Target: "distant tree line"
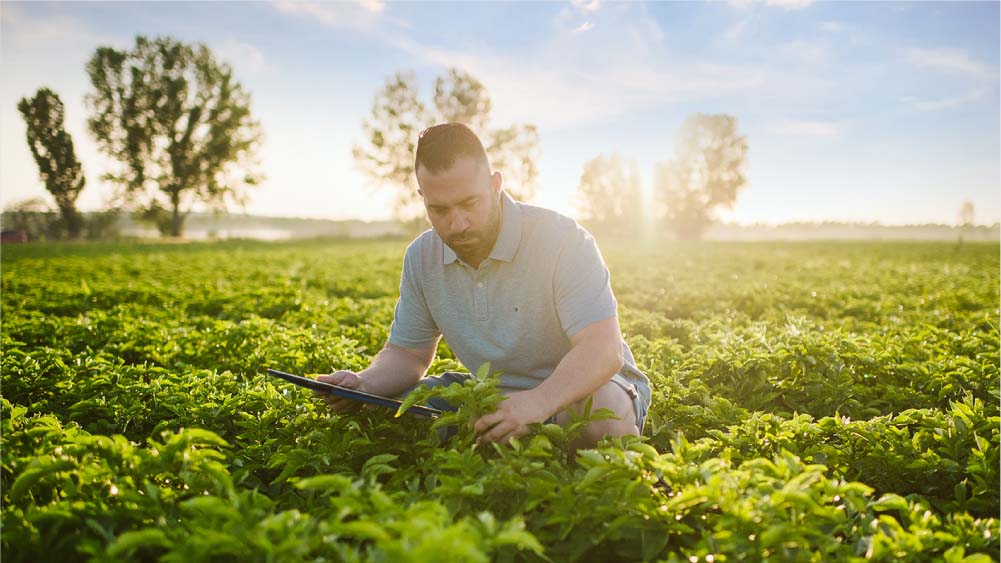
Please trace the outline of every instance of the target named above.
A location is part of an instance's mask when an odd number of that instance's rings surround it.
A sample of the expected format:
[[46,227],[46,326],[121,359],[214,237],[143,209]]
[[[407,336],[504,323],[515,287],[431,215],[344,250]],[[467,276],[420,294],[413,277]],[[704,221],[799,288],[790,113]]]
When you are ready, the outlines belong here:
[[[18,108],[26,123],[26,138],[44,186],[56,202],[56,211],[49,210],[41,199],[28,200],[8,209],[9,225],[31,231],[34,238],[106,237],[120,208],[156,225],[163,236],[182,236],[185,219],[197,203],[224,211],[229,203],[244,203],[248,188],[261,182],[254,162],[262,136],[260,123],[251,115],[249,94],[233,76],[232,69],[202,44],[189,45],[167,37],[150,39],[140,35],[129,51],[100,46],[85,65],[93,89],[85,97],[88,129],[102,152],[115,164],[101,178],[116,187],[110,212],[82,215],[75,204],[87,181],[65,124],[64,103],[54,91],[41,87],[33,97],[20,99]],[[539,139],[537,126],[528,123],[496,127],[491,120],[492,101],[484,85],[469,73],[453,68],[435,79],[430,100],[422,99],[415,73],[403,71],[391,76],[374,97],[370,116],[362,122],[363,140],[352,148],[357,165],[378,185],[393,186],[398,192],[394,211],[397,218],[424,226],[424,215],[414,178],[413,157],[419,132],[432,124],[453,121],[465,123],[481,136],[495,168],[504,172],[506,191],[517,199],[530,201],[537,190]],[[735,119],[725,115],[694,115],[684,123],[673,159],[657,168],[656,185],[662,216],[681,237],[697,237],[713,217],[714,208],[731,205],[744,181],[743,168],[747,147],[746,139],[737,133]],[[639,224],[646,209],[635,164],[617,155],[595,157],[583,167],[579,189],[582,218],[599,228],[627,232]]]
[[[256,153],[262,138],[261,126],[251,113],[249,93],[234,78],[230,65],[219,61],[204,44],[189,45],[170,38],[138,37],[130,51],[100,46],[85,65],[93,89],[85,97],[88,129],[100,149],[115,165],[101,177],[116,187],[111,211],[82,215],[75,204],[87,182],[66,128],[64,104],[56,93],[46,87],[19,101],[18,109],[27,124],[26,137],[42,181],[57,205],[51,211],[40,198],[21,202],[7,210],[8,227],[22,228],[41,238],[107,237],[120,209],[155,225],[163,236],[182,236],[185,219],[197,203],[218,211],[245,201],[248,188],[260,183],[262,176],[256,169]],[[667,227],[680,239],[698,239],[716,219],[717,210],[731,208],[746,182],[748,139],[738,131],[736,117],[724,114],[693,114],[684,121],[678,133],[671,158],[656,165],[649,197],[645,196],[636,162],[618,154],[598,155],[584,164],[576,191],[580,219],[595,231],[633,237],[656,225]],[[416,74],[407,70],[395,73],[374,96],[370,114],[362,123],[362,141],[352,147],[355,162],[378,185],[396,189],[394,213],[399,220],[424,228],[426,221],[415,181],[413,159],[419,132],[432,124],[453,121],[465,123],[480,135],[494,167],[505,174],[505,190],[516,199],[531,201],[537,189],[540,136],[536,125],[525,123],[496,127],[491,120],[492,101],[485,86],[469,73],[453,68],[435,79],[430,99],[422,99]],[[959,217],[962,225],[973,225],[973,204],[965,201]]]

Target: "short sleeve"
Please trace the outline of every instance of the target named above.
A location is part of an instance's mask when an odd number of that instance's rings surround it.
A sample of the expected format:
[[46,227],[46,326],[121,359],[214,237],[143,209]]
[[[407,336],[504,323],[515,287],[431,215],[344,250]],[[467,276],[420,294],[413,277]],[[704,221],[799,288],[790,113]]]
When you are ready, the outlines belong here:
[[400,295],[396,305],[394,317],[390,330],[389,343],[406,348],[425,349],[435,346],[440,335],[440,331],[431,314],[422,290],[415,274],[418,259],[414,254],[416,247],[412,246],[405,255],[400,284]]
[[582,228],[578,226],[564,244],[559,255],[554,276],[554,292],[557,311],[561,325],[567,337],[571,337],[582,329],[595,322],[617,316],[617,304],[611,290],[609,272],[601,256],[593,237]]

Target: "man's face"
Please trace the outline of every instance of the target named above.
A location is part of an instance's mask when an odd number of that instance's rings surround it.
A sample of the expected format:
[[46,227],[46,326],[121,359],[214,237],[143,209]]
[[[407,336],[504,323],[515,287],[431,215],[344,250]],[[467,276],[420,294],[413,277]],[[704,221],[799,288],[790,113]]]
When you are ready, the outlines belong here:
[[501,176],[499,172],[490,173],[488,165],[473,157],[460,156],[450,168],[435,174],[422,167],[417,170],[417,179],[430,222],[443,241],[465,262],[477,267],[489,254],[501,229],[501,202],[500,198]]

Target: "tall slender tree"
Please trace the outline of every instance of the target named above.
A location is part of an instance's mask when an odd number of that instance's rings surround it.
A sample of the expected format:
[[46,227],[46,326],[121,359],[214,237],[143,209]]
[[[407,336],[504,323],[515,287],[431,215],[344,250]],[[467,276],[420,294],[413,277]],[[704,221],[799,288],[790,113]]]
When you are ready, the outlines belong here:
[[22,98],[17,106],[27,125],[27,142],[39,170],[40,177],[47,190],[54,198],[69,238],[79,238],[83,225],[82,216],[76,208],[76,201],[86,182],[80,161],[76,157],[72,138],[64,128],[64,106],[59,96],[47,88],[40,88],[32,98]]
[[252,169],[256,151],[261,138],[260,125],[251,114],[249,93],[235,80],[228,64],[219,62],[205,44],[188,45],[167,37],[151,39],[138,35],[133,50],[122,51],[109,47],[99,47],[86,66],[94,90],[86,98],[92,114],[88,124],[100,148],[120,165],[104,177],[121,186],[124,199],[144,211],[146,216],[156,221],[162,233],[177,236],[182,235],[184,219],[197,201],[214,208],[224,209],[228,203],[243,203],[247,187],[257,184],[262,177]]

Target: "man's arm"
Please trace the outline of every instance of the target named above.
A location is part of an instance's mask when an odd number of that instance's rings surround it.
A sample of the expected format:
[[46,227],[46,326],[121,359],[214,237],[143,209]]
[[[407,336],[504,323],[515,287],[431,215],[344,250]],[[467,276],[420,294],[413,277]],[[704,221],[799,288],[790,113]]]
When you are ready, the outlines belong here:
[[498,410],[475,421],[475,430],[484,440],[503,442],[528,432],[528,424],[542,421],[592,394],[611,379],[623,366],[622,340],[617,318],[612,317],[589,324],[569,338],[573,347],[562,359],[551,376],[533,389],[512,394],[498,406]]
[[[428,369],[435,355],[436,346],[423,349],[406,348],[388,343],[375,357],[369,367],[357,373],[343,370],[327,375],[317,376],[318,380],[355,389],[372,394],[393,397],[415,386]],[[346,412],[358,407],[357,401],[324,394],[324,401],[336,412]]]

